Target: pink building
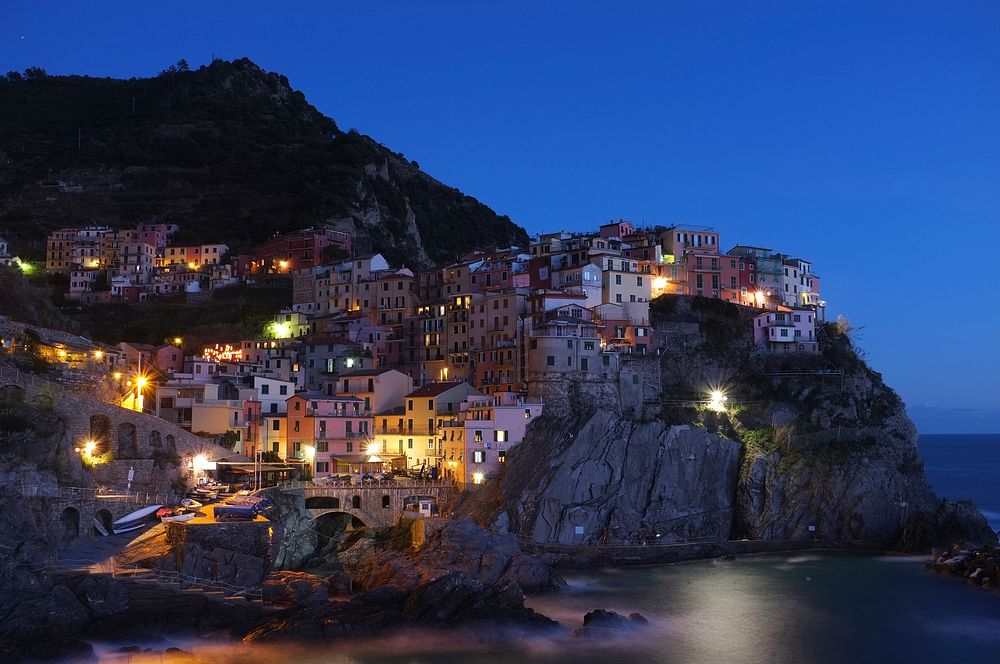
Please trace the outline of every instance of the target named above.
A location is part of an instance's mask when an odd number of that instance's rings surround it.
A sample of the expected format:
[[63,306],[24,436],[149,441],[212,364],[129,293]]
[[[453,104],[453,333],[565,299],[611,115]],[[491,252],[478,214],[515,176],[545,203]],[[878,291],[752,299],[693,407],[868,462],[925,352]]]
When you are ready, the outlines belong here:
[[314,396],[301,392],[287,399],[288,426],[286,458],[307,460],[313,455],[314,473],[318,477],[350,471],[351,463],[363,463],[362,456],[367,453],[365,442],[372,429],[372,417],[363,400],[352,396],[340,396],[336,397]]
[[472,395],[460,404],[460,413],[458,421],[449,423],[440,430],[444,477],[454,480],[460,489],[479,484],[499,473],[506,460],[506,452],[523,441],[528,425],[543,413],[541,399],[508,392],[486,396]]
[[182,349],[174,345],[164,345],[157,348],[154,352],[152,357],[152,361],[155,367],[160,371],[164,373],[171,371],[178,372],[182,372],[184,368],[184,355]]
[[774,353],[815,353],[819,351],[816,335],[816,315],[812,309],[782,309],[777,311],[770,311],[756,316],[753,323],[754,341],[758,348]]

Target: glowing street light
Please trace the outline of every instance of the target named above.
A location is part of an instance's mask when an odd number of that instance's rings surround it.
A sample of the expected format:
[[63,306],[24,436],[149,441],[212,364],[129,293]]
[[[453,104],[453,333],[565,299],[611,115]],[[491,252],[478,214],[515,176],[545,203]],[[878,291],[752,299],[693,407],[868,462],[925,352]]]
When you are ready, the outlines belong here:
[[290,338],[291,334],[290,327],[284,323],[272,323],[271,330],[274,337],[279,339]]
[[174,345],[179,346],[183,343],[183,341],[182,337],[174,337],[173,340]]
[[103,351],[99,350],[95,350],[94,353],[94,357],[97,361],[102,359],[104,354]]
[[279,260],[278,265],[281,270],[285,270],[289,267],[289,262],[286,260]]
[[482,484],[484,480],[484,474],[481,472],[476,472],[472,474],[473,483],[477,485]]
[[709,408],[717,412],[724,412],[726,407],[725,403],[728,399],[724,392],[718,389],[712,389],[710,395]]
[[312,445],[305,445],[303,448],[303,452],[305,457],[310,463],[315,460],[316,452],[316,447]]

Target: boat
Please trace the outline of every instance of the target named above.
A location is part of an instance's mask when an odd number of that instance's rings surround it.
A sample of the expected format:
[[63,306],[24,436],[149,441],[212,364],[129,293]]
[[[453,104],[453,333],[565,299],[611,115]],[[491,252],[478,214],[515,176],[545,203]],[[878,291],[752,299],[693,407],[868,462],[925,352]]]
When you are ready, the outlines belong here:
[[197,515],[193,512],[181,512],[181,513],[162,516],[160,517],[161,523],[176,522],[185,522],[192,519]]
[[105,537],[109,535],[109,531],[108,530],[98,517],[95,516],[93,519],[94,527],[97,533]]
[[144,526],[147,520],[163,507],[162,504],[154,504],[134,511],[114,521],[112,525],[113,532],[117,534],[136,530]]
[[165,516],[170,516],[174,514],[174,510],[168,507],[164,507],[156,511],[155,516],[161,519]]
[[195,509],[202,508],[203,504],[194,499],[186,498],[181,501],[181,506],[190,509]]

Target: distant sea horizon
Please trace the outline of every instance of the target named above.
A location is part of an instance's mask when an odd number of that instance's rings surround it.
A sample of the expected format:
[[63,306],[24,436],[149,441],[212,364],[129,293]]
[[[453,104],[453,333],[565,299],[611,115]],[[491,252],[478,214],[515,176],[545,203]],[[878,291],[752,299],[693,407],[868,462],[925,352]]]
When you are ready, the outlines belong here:
[[953,500],[969,499],[975,502],[994,530],[1000,530],[1000,434],[919,434],[918,448],[932,487],[938,497]]

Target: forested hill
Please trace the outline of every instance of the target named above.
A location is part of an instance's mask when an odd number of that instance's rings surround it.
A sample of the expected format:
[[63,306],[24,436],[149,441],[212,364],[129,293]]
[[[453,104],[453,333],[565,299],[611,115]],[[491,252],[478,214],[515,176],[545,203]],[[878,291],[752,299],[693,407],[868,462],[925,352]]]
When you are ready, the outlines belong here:
[[279,74],[265,72],[249,60],[217,61],[196,70],[171,68],[155,77],[124,80],[78,76],[48,76],[37,69],[0,78],[0,232],[19,253],[40,256],[46,232],[62,226],[95,223],[126,227],[142,222],[178,223],[182,229],[177,241],[226,241],[237,252],[278,233],[321,224],[357,229],[359,250],[381,251],[395,262],[418,266],[449,260],[471,249],[522,245],[528,240],[524,229],[467,195],[428,176],[412,161],[354,130],[342,131],[333,120],[321,114]]

